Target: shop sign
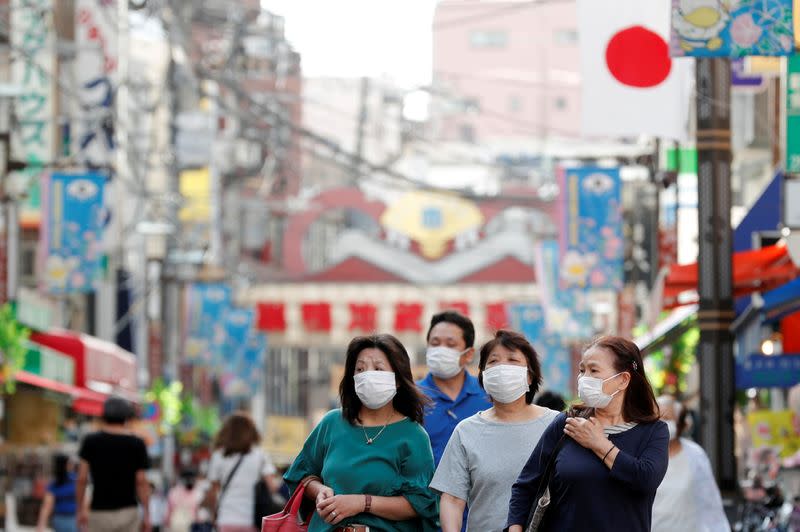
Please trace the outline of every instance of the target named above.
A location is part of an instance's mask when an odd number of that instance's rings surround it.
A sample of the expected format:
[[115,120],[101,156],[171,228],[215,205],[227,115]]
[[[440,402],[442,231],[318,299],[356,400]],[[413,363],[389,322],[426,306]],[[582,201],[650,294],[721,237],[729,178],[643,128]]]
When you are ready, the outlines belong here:
[[800,55],[795,55],[787,58],[786,65],[787,70],[786,77],[787,81],[786,124],[786,171],[789,173],[800,173]]
[[60,313],[57,304],[51,300],[38,294],[36,291],[21,287],[18,292],[17,303],[17,318],[19,322],[28,327],[41,331],[46,331],[51,328],[61,326]]
[[787,354],[770,356],[758,354],[752,354],[742,362],[737,362],[735,373],[736,389],[741,390],[753,388],[790,388],[800,383],[800,354]]
[[74,360],[70,357],[48,348],[37,344],[29,344],[30,348],[26,356],[24,370],[50,380],[69,385],[74,385]]

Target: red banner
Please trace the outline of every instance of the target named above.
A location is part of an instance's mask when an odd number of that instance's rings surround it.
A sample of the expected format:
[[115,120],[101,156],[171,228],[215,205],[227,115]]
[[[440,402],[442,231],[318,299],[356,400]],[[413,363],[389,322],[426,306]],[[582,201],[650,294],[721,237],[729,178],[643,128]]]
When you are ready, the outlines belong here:
[[258,330],[270,332],[283,332],[286,330],[285,307],[283,303],[269,303],[265,302],[256,304],[257,319],[256,321]]
[[417,332],[422,332],[421,319],[423,311],[423,305],[419,303],[398,303],[395,307],[395,312],[394,329],[398,332],[406,332],[410,331]]
[[491,303],[486,305],[487,327],[490,331],[494,331],[509,327],[509,319],[505,303]]
[[302,317],[306,330],[310,332],[329,332],[331,329],[331,320],[330,303],[320,302],[316,303],[304,303],[301,308]]
[[377,328],[377,309],[375,305],[369,304],[359,304],[349,303],[350,315],[350,323],[348,328],[349,332],[358,330],[367,333],[374,332]]

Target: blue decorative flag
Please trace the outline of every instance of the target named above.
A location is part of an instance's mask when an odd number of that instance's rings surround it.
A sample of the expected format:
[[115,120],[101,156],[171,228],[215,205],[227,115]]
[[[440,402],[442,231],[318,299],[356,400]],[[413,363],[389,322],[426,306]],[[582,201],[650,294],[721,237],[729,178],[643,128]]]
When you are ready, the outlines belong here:
[[792,54],[794,49],[793,0],[738,0],[734,2],[727,0],[672,0],[672,21],[671,52],[673,56],[715,57],[780,56]]
[[561,230],[560,284],[562,288],[577,288],[621,290],[623,283],[624,244],[622,234],[621,190],[619,168],[580,167],[564,169],[561,175],[561,207],[563,224]]
[[103,231],[108,219],[108,212],[104,204],[104,192],[106,177],[98,173],[86,173],[76,174],[55,173],[43,179],[43,194],[45,219],[42,224],[41,247],[43,254],[43,270],[41,276],[44,290],[54,294],[67,294],[93,291],[102,276],[102,259],[104,254]]
[[186,304],[187,314],[185,328],[186,332],[185,353],[185,361],[192,363],[204,362],[208,363],[212,362],[212,344],[223,342],[226,331],[223,325],[223,318],[226,311],[229,307],[232,296],[230,287],[220,283],[208,284],[197,283],[188,286],[186,292]]

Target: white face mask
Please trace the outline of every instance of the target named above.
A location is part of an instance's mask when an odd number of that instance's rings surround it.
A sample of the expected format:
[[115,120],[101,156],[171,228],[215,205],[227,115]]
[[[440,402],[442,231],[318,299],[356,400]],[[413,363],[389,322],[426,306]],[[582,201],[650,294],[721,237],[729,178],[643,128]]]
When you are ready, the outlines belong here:
[[428,347],[426,353],[426,359],[429,370],[435,376],[440,378],[447,379],[454,377],[459,374],[462,369],[460,362],[460,357],[469,350],[468,349],[460,352],[454,349],[443,346],[437,346],[433,347]]
[[380,409],[391,401],[397,393],[397,387],[394,372],[382,371],[365,371],[354,375],[355,387],[356,393],[363,405],[370,409],[375,410]]
[[667,426],[669,432],[670,440],[675,440],[677,437],[677,426],[675,421],[673,420],[663,420],[664,422]]
[[593,377],[583,376],[578,379],[578,394],[582,402],[587,406],[593,408],[604,408],[610,403],[613,398],[620,390],[618,390],[610,395],[603,392],[603,384],[608,381],[622,374],[621,372],[605,380]]
[[491,367],[483,371],[482,378],[483,387],[494,401],[504,404],[508,404],[513,402],[529,391],[528,374],[528,370],[527,366],[506,365],[504,364]]

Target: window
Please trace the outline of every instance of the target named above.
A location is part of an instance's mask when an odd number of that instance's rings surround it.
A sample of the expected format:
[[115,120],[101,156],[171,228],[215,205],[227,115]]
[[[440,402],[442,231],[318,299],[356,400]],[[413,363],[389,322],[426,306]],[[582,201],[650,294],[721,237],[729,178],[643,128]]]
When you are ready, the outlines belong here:
[[523,103],[521,98],[517,95],[512,95],[509,100],[508,108],[510,112],[515,113],[521,111],[523,107]]
[[482,30],[470,32],[470,43],[473,48],[502,48],[506,47],[508,39],[507,32],[502,30]]
[[567,100],[563,97],[557,97],[555,101],[555,108],[559,110],[563,110],[566,109],[567,105]]
[[554,34],[554,40],[557,45],[564,46],[573,45],[577,44],[578,40],[578,34],[577,30],[573,29],[564,29],[560,30],[556,30]]

